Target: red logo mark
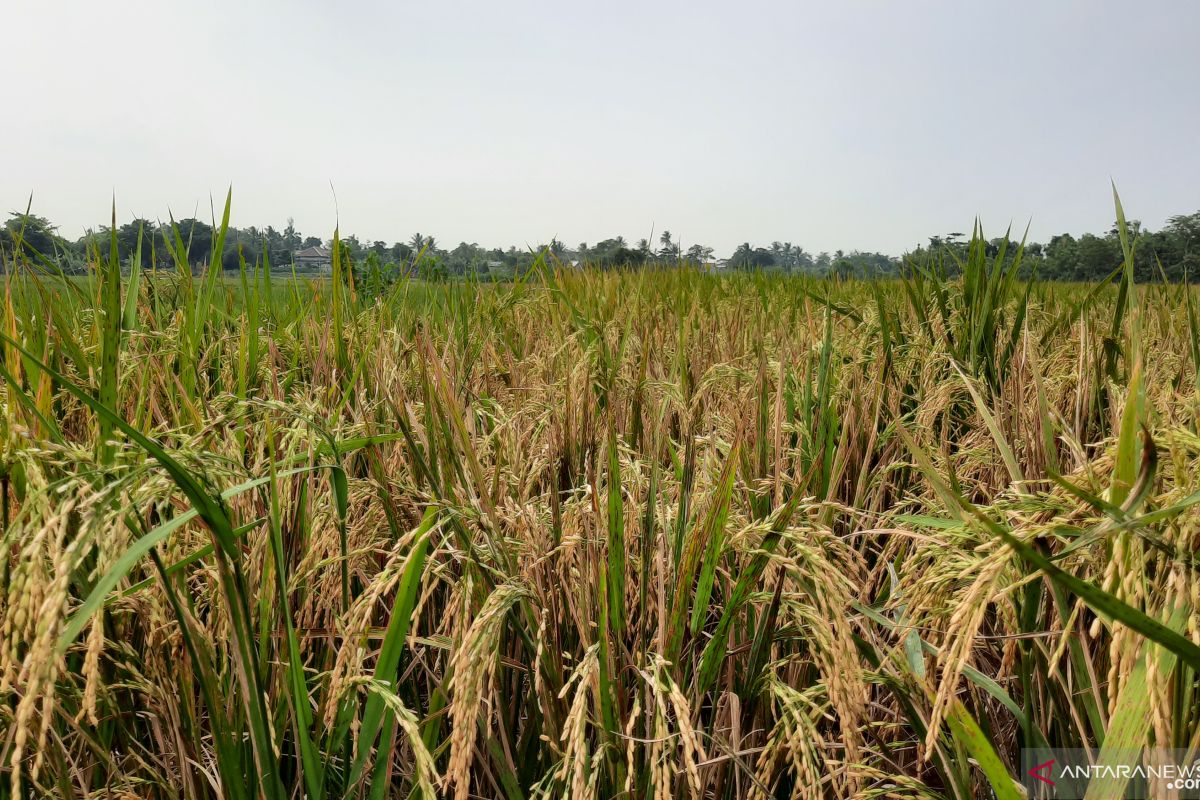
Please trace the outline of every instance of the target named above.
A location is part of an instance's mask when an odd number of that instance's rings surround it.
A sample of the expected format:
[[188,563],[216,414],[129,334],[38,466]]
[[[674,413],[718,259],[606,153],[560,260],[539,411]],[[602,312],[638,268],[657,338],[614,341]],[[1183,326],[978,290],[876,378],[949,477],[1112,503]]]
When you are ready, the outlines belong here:
[[1027,773],[1032,777],[1051,786],[1055,786],[1055,781],[1051,779],[1047,775],[1039,774],[1044,770],[1048,770],[1055,763],[1055,759],[1051,759],[1030,769]]

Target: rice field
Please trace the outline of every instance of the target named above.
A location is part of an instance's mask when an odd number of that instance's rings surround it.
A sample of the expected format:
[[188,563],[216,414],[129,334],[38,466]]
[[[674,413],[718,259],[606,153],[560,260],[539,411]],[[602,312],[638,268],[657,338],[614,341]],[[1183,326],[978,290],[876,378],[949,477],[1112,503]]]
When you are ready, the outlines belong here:
[[[349,265],[335,261],[332,281],[287,283],[252,263],[231,283],[219,271],[123,274],[115,256],[96,251],[91,281],[66,280],[43,263],[10,263],[3,305],[3,548],[0,589],[0,796],[71,798],[777,798],[1020,798],[1022,747],[1200,749],[1200,573],[1199,299],[1188,286],[1133,284],[1134,238],[1122,236],[1126,268],[1097,286],[1019,280],[1020,243],[992,252],[979,237],[962,263],[936,255],[899,280],[869,282],[750,274],[572,269],[546,259],[526,280],[507,284],[401,282],[375,297],[358,291]],[[1120,780],[1093,784],[1089,797],[1121,797]],[[183,239],[162,242],[186,265]]]

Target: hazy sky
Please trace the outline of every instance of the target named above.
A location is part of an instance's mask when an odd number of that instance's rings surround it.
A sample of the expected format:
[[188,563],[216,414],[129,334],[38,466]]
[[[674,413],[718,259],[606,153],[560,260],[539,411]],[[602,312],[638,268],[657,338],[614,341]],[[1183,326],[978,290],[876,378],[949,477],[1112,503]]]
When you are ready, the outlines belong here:
[[1156,228],[1169,215],[1200,209],[1200,2],[1176,2],[567,2],[110,2],[90,0],[5,0],[0,28],[0,70],[5,84],[0,139],[0,212],[32,205],[71,238],[107,218],[114,191],[119,217],[209,216],[209,198],[233,184],[233,224],[282,227],[290,215],[303,233],[329,236],[335,223],[334,186],[342,230],[366,239],[404,240],[416,231],[436,236],[440,244],[534,245],[556,235],[570,246],[621,234],[632,240],[668,229],[686,245],[700,241],[726,254],[742,241],[790,240],[812,251],[856,248],[897,253],[936,233],[967,230],[978,213],[989,235],[1033,220],[1032,235],[1106,230],[1114,216],[1108,180],[1115,178],[1130,216]]

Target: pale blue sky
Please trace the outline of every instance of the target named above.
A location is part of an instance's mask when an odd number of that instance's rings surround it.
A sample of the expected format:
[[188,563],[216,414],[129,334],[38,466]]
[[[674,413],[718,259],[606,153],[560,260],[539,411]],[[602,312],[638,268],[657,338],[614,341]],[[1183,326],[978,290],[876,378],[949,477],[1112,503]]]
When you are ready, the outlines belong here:
[[120,217],[208,216],[208,197],[234,185],[234,224],[282,227],[289,215],[305,233],[329,236],[335,223],[333,182],[344,232],[391,242],[421,231],[448,247],[463,239],[489,245],[536,244],[556,235],[570,245],[621,234],[632,240],[669,228],[686,245],[699,241],[726,254],[742,241],[790,240],[814,251],[842,248],[902,252],[931,234],[968,229],[977,213],[991,234],[1032,221],[1032,236],[1106,230],[1113,217],[1109,180],[1115,178],[1130,216],[1157,228],[1167,216],[1200,208],[1200,2],[723,2],[207,2],[195,3],[10,0],[4,5],[0,71],[5,77],[5,121],[0,126],[0,210],[23,209],[28,197],[71,238],[106,218],[114,191]]

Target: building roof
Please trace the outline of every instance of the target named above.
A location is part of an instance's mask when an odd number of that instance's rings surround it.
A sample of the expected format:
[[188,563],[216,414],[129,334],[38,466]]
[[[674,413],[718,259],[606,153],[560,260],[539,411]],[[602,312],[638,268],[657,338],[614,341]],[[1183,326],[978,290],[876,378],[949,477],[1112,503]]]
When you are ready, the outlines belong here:
[[327,248],[316,246],[300,249],[294,253],[294,258],[299,259],[329,259],[331,256],[331,251]]

